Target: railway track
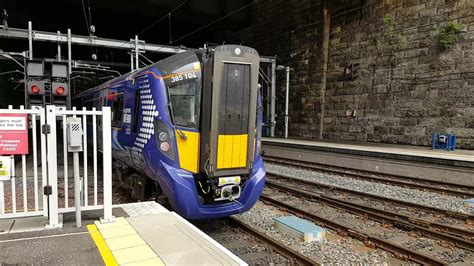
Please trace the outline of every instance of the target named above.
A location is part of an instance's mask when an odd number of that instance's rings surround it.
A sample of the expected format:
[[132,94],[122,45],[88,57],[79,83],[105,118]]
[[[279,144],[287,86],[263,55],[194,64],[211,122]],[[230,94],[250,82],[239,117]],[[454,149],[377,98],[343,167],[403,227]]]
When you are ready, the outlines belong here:
[[[292,193],[311,198],[319,198],[339,202],[365,210],[369,212],[380,213],[387,217],[415,225],[424,227],[448,234],[454,237],[470,241],[474,240],[474,215],[440,209],[433,207],[376,195],[328,185],[320,183],[268,172],[267,186],[288,190]],[[465,225],[471,229],[464,229],[454,225]],[[474,245],[471,241],[469,247],[474,250]]]
[[231,217],[219,219],[200,221],[195,221],[194,224],[236,255],[251,265],[285,264],[298,265],[318,265],[319,263],[284,245],[278,241],[268,236],[249,225]]
[[452,195],[467,198],[474,198],[474,186],[465,185],[435,180],[428,180],[421,178],[391,175],[380,175],[379,173],[341,168],[321,164],[298,161],[289,159],[285,159],[269,156],[265,156],[264,161],[289,166],[298,167],[310,170],[346,176],[353,178],[403,187],[415,188],[439,193]]
[[[340,199],[304,189],[300,186],[296,187],[286,182],[276,182],[271,176],[267,180],[267,187],[261,199],[266,202],[294,213],[334,230],[342,234],[356,238],[366,243],[392,252],[401,258],[407,259],[424,264],[443,264],[462,261],[456,254],[468,254],[468,262],[474,262],[474,243],[470,240],[474,231],[459,231],[448,226],[449,230],[443,224],[431,223],[375,208]],[[416,247],[435,250],[444,250],[444,255],[434,256],[418,251]],[[461,232],[469,234],[463,237],[459,236]],[[367,220],[375,221],[377,225],[367,222]],[[327,215],[329,212],[336,215]],[[403,240],[407,240],[406,244]]]

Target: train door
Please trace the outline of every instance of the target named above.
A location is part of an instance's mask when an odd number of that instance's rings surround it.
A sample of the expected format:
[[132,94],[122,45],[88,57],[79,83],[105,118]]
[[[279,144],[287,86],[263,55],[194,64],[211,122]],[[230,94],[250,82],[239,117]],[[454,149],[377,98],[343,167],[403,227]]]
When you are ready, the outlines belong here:
[[220,95],[219,106],[218,148],[217,161],[217,169],[232,168],[245,168],[247,163],[248,122],[249,114],[250,88],[250,65],[246,64],[225,63],[223,66],[223,73],[220,86],[221,91]]
[[211,176],[226,176],[248,174],[253,165],[256,128],[256,124],[259,57],[254,49],[240,46],[224,45],[216,48],[214,54],[205,64],[205,73],[203,93],[203,112],[202,131],[210,134],[204,134],[201,143],[209,153],[202,152],[201,168]]

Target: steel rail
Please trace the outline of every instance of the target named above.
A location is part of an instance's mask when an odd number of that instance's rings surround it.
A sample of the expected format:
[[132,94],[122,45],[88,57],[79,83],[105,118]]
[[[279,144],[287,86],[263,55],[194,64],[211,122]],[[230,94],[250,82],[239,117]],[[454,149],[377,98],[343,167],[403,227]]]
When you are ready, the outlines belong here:
[[364,197],[367,197],[396,204],[410,207],[432,212],[435,212],[451,218],[459,219],[467,221],[474,221],[474,216],[472,215],[462,213],[438,208],[415,203],[386,197],[364,192],[357,191],[340,187],[329,185],[315,181],[305,180],[282,174],[273,172],[267,170],[267,175],[276,177],[281,179],[285,179],[294,182],[298,182],[307,185],[315,186],[319,188],[323,188],[332,191],[337,191],[351,194]]
[[306,199],[314,200],[325,203],[336,208],[343,209],[356,214],[366,216],[383,223],[389,223],[401,228],[411,230],[415,230],[423,234],[439,240],[450,242],[456,246],[467,250],[474,251],[474,242],[448,234],[432,230],[411,222],[392,217],[384,213],[384,211],[377,209],[360,208],[354,204],[348,204],[337,199],[333,199],[324,197],[319,194],[308,191],[304,191],[299,188],[290,187],[267,180],[266,185],[273,188],[292,194],[292,195]]
[[286,246],[274,239],[260,232],[254,228],[232,217],[229,217],[230,222],[231,221],[241,228],[246,232],[256,237],[261,241],[274,248],[280,254],[296,264],[301,265],[299,264],[308,265],[320,265],[320,263],[310,258],[305,256],[297,251],[291,248]]
[[400,258],[413,261],[421,264],[440,265],[446,265],[446,262],[434,258],[411,250],[406,248],[379,238],[370,236],[361,231],[350,228],[342,224],[335,222],[313,213],[307,212],[306,210],[293,206],[287,204],[274,199],[268,196],[265,193],[261,195],[261,200],[277,207],[282,208],[294,214],[310,220],[330,229],[337,231],[339,234],[346,235],[359,240],[369,246],[374,246],[393,253]]
[[[393,178],[386,178],[374,176],[374,174],[381,175],[380,173],[360,170],[354,170],[341,167],[339,171],[336,166],[328,166],[316,163],[311,163],[289,159],[285,159],[269,156],[265,156],[264,159],[267,162],[271,162],[290,166],[294,166],[324,172],[344,175],[365,180],[391,184],[399,186],[409,186],[409,187],[421,189],[468,198],[474,197],[474,193],[469,191],[463,191],[457,189],[473,190],[474,186],[462,185],[436,180],[430,180],[419,178],[384,174],[382,175],[393,177]],[[446,186],[446,188],[438,187],[428,184],[421,184],[423,183],[430,183],[442,186]],[[394,178],[404,179],[405,180],[397,180]]]

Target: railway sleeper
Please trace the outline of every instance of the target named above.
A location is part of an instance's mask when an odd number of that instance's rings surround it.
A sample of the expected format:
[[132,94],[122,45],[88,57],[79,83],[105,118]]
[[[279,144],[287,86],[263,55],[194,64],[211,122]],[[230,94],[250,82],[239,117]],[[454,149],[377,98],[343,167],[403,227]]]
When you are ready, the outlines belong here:
[[299,197],[305,198],[309,200],[314,200],[325,203],[334,207],[353,213],[360,215],[368,215],[373,219],[380,222],[387,222],[400,227],[406,226],[411,231],[416,230],[435,239],[452,242],[459,247],[467,250],[474,251],[474,243],[470,241],[451,235],[431,230],[431,229],[409,223],[409,222],[394,218],[388,216],[380,213],[380,210],[367,210],[363,208],[335,200],[319,196],[313,195],[313,193],[299,189],[286,186],[267,180],[267,186],[276,188]]
[[287,204],[277,200],[272,199],[270,196],[265,194],[260,195],[263,201],[279,208],[283,208],[292,213],[300,217],[308,217],[312,221],[325,226],[337,232],[343,232],[345,236],[349,236],[355,239],[361,240],[364,243],[370,243],[369,248],[374,246],[391,252],[398,258],[417,262],[421,264],[438,265],[445,265],[445,262],[425,255],[379,238],[370,236],[360,231],[348,227],[342,224],[332,221],[313,213],[307,213],[306,210],[293,206]]

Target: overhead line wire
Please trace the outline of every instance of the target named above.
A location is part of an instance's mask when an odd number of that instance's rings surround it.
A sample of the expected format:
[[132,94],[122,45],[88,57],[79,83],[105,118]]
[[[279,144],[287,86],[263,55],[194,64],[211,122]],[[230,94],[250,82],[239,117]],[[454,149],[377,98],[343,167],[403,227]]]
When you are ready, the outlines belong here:
[[249,7],[254,4],[255,4],[255,1],[252,1],[252,2],[235,10],[230,13],[223,16],[201,27],[189,33],[184,35],[185,36],[180,37],[171,43],[175,43],[192,35],[214,24],[242,10]]
[[88,34],[90,35],[90,31],[89,22],[87,16],[86,10],[85,9],[84,0],[81,0],[83,12],[84,17],[87,29]]
[[[189,33],[182,36],[171,42],[169,43],[171,44],[175,43],[196,33],[220,21],[232,15],[241,11],[246,8],[256,3],[253,0],[252,2],[235,10],[230,13],[223,16],[199,28]],[[160,48],[148,54],[149,55],[151,55],[159,51],[162,48]]]

